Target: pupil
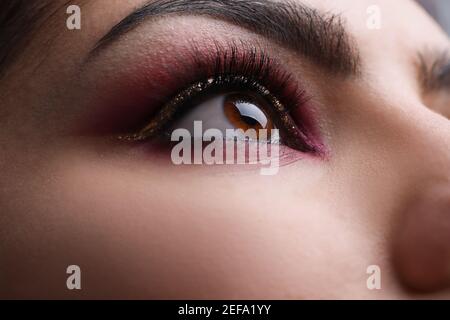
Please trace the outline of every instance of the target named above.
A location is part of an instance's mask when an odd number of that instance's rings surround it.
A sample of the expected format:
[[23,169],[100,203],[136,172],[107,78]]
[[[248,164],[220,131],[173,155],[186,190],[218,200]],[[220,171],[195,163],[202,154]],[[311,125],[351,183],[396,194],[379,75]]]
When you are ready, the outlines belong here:
[[241,113],[241,118],[243,122],[244,122],[249,126],[258,126],[262,125],[254,118],[249,116],[242,115]]

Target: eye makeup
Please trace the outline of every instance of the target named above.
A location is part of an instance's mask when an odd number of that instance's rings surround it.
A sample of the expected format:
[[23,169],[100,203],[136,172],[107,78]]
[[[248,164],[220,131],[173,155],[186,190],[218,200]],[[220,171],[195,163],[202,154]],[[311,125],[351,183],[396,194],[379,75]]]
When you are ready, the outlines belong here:
[[116,73],[124,75],[114,81],[109,81],[101,84],[111,92],[103,112],[96,117],[101,121],[106,118],[108,135],[115,135],[118,140],[125,142],[145,143],[160,142],[170,136],[169,128],[187,112],[213,95],[235,93],[258,98],[266,108],[262,111],[267,113],[282,137],[282,144],[295,151],[316,156],[325,156],[324,148],[318,133],[316,119],[311,107],[311,97],[300,85],[295,75],[287,71],[280,61],[272,57],[267,49],[248,41],[233,41],[221,43],[213,41],[208,44],[191,40],[187,46],[179,46],[178,50],[170,51],[163,55],[152,55],[151,59],[147,57],[146,64],[136,63],[141,67],[127,68]]
[[[321,146],[317,143],[318,139],[314,135],[315,131],[312,127],[312,121],[305,107],[310,99],[305,91],[301,89],[292,75],[282,69],[280,64],[271,58],[265,51],[259,48],[242,42],[238,44],[230,43],[225,46],[215,43],[215,51],[205,54],[193,43],[190,50],[191,54],[187,62],[191,70],[190,75],[193,80],[183,89],[174,95],[168,97],[166,102],[152,115],[144,126],[135,132],[120,135],[119,139],[127,141],[146,141],[170,132],[165,131],[175,121],[196,104],[214,94],[226,93],[234,91],[256,96],[264,100],[267,112],[282,134],[282,143],[296,150],[307,153],[317,154],[321,152]],[[175,70],[174,77],[180,79],[187,79],[186,75],[179,77]],[[189,83],[189,79],[184,81]]]

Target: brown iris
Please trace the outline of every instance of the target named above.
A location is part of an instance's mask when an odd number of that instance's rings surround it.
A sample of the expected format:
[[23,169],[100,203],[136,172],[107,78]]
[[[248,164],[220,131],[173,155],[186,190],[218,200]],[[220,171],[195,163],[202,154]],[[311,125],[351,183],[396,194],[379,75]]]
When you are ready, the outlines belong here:
[[266,129],[270,139],[270,131],[275,128],[275,127],[270,117],[265,110],[267,108],[263,102],[249,94],[230,94],[225,98],[224,105],[224,113],[230,123],[237,129],[241,129],[245,131],[252,129],[256,130],[257,137],[259,137],[259,130]]

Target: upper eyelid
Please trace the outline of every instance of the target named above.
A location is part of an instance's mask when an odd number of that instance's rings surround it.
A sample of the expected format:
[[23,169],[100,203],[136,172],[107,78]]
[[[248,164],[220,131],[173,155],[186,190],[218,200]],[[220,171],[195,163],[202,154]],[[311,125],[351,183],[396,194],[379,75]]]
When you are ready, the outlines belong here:
[[[192,97],[190,94],[185,97],[185,93],[190,91],[195,92],[194,88],[200,87],[209,87],[229,77],[236,79],[243,77],[247,80],[254,80],[258,82],[258,87],[262,85],[264,88],[253,88],[259,90],[263,95],[268,89],[268,95],[274,98],[273,94],[281,93],[283,91],[284,96],[289,96],[299,104],[305,103],[307,99],[312,98],[306,95],[306,93],[297,86],[297,81],[293,79],[293,75],[282,68],[278,61],[274,59],[261,47],[242,41],[238,43],[233,41],[223,45],[218,42],[214,42],[214,49],[209,52],[203,52],[196,42],[192,42],[189,50],[189,54],[180,62],[186,70],[180,73],[177,77],[187,84],[182,84],[182,89],[177,96],[173,97],[168,101],[166,106],[171,105],[174,101],[177,104],[183,104]],[[279,108],[279,112],[286,107],[294,107],[277,100],[280,104]],[[184,73],[189,74],[189,78],[185,79]],[[268,87],[268,77],[272,81]],[[203,88],[202,91],[207,91],[207,88]],[[184,98],[178,98],[181,94]],[[213,83],[206,83],[211,80]],[[247,85],[251,86],[250,81]],[[257,79],[253,79],[256,75]]]

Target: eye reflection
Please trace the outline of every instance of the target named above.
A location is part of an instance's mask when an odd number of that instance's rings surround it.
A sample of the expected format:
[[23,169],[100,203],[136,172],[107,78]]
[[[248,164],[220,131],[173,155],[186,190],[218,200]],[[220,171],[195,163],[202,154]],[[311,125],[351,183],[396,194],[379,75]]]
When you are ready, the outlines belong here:
[[259,138],[259,130],[264,129],[268,130],[269,135],[271,130],[274,129],[273,123],[268,114],[266,113],[265,109],[259,106],[265,102],[258,101],[253,97],[247,94],[230,94],[225,99],[223,107],[224,108],[224,112],[228,120],[235,128],[245,130],[254,129],[257,135],[256,138]]

